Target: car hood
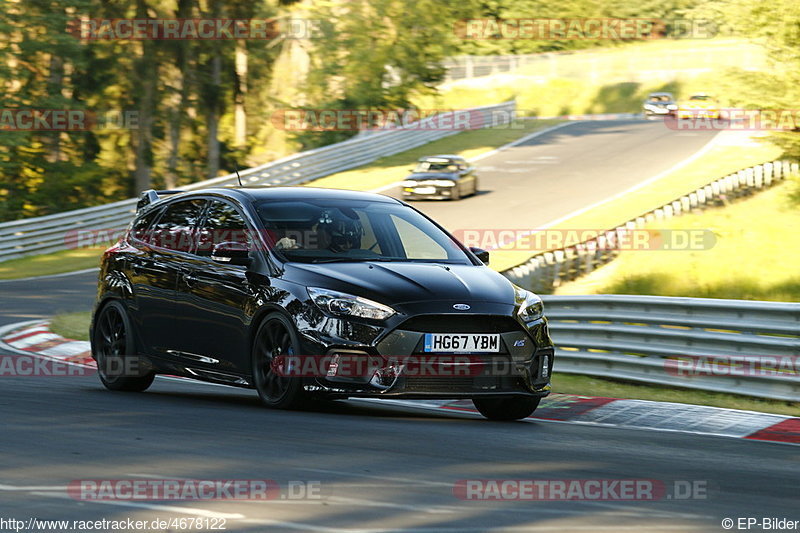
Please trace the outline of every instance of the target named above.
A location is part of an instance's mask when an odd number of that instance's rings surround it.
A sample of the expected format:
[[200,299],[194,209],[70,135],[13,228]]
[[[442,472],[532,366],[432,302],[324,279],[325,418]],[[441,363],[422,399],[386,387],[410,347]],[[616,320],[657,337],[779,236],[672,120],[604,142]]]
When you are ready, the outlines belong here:
[[446,179],[453,179],[458,177],[457,173],[413,173],[408,176],[404,179],[410,180],[423,181],[427,180]]
[[355,262],[323,264],[287,263],[285,275],[288,280],[307,286],[314,286],[361,296],[389,305],[419,302],[448,301],[455,303],[477,304],[482,303],[514,305],[514,287],[504,276],[486,267],[471,265],[450,265],[427,263],[377,262]]

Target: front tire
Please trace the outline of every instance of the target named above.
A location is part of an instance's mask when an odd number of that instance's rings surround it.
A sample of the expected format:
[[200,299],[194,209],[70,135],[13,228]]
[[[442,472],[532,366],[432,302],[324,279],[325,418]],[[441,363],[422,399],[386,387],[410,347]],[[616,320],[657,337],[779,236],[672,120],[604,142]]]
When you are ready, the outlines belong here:
[[253,345],[252,360],[253,382],[263,404],[271,408],[284,409],[295,409],[304,406],[309,396],[303,388],[302,378],[284,376],[278,369],[280,357],[286,355],[290,356],[299,354],[299,341],[293,325],[290,320],[280,314],[276,313],[267,317],[260,325],[256,333]]
[[142,392],[149,388],[155,377],[155,373],[144,370],[138,357],[130,319],[124,305],[117,301],[112,301],[105,305],[95,319],[92,348],[93,355],[96,361],[100,380],[107,389],[115,391]]
[[523,397],[514,396],[502,398],[473,398],[473,403],[479,412],[485,417],[490,420],[501,421],[508,421],[524,419],[531,415],[536,409],[540,402],[540,397]]

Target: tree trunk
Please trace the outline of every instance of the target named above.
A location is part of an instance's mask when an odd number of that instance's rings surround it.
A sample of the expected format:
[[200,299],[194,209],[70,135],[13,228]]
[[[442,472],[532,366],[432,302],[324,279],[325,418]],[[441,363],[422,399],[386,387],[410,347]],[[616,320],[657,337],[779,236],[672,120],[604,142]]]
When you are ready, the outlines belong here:
[[246,118],[245,99],[247,91],[248,57],[246,45],[238,39],[236,43],[235,60],[236,79],[234,101],[235,105],[234,122],[234,143],[237,148],[242,149],[246,147],[247,124]]
[[[191,49],[186,40],[181,40],[176,43],[176,62],[179,72],[179,78],[178,101],[176,107],[170,110],[169,117],[169,152],[165,177],[165,188],[170,189],[176,188],[178,184],[178,166],[184,115],[186,111],[189,89],[192,84],[190,72],[191,58],[190,59]],[[176,19],[187,19],[191,17],[193,0],[179,0]]]
[[220,145],[218,136],[219,118],[220,113],[219,109],[220,97],[219,97],[221,78],[221,58],[218,48],[215,47],[215,53],[211,60],[212,72],[212,97],[207,116],[208,138],[208,160],[207,165],[209,178],[218,176],[220,165]]
[[[158,76],[158,66],[153,41],[145,39],[141,43],[141,55],[137,60],[136,71],[138,86],[138,130],[135,130],[135,149],[134,194],[150,188],[153,162],[152,131],[156,94],[156,84]],[[148,18],[146,0],[137,0],[137,18],[143,19]]]
[[[64,62],[63,58],[55,54],[50,54],[48,83],[48,95],[54,100],[59,100],[62,92],[64,77]],[[45,143],[47,147],[47,153],[46,157],[49,162],[58,162],[61,158],[61,131],[53,131],[46,134]]]

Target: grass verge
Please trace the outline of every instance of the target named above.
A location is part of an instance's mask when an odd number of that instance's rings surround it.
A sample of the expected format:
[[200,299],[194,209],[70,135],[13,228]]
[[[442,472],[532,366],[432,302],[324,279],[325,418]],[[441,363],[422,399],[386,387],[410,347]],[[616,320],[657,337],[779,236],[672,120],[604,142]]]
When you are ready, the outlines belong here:
[[711,230],[716,238],[714,245],[708,249],[688,250],[624,251],[613,261],[585,277],[563,285],[557,289],[556,294],[639,294],[800,302],[800,234],[796,230],[800,225],[800,212],[797,200],[792,200],[792,192],[800,190],[800,181],[795,179],[778,184],[770,189],[722,208],[712,208],[700,213],[686,215],[658,223],[658,229],[684,230],[688,229]]
[[65,338],[76,340],[89,341],[89,329],[91,318],[91,311],[78,312],[62,313],[55,316],[51,319],[50,329],[55,333]]
[[100,255],[102,252],[102,248],[83,248],[79,249],[67,250],[42,255],[32,256],[0,262],[0,280],[56,274],[75,271],[99,266]]

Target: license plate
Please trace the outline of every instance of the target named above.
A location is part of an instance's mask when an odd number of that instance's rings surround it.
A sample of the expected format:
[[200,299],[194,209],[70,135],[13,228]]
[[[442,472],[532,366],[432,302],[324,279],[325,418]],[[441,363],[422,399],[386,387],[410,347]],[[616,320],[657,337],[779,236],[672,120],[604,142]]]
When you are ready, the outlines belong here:
[[424,352],[448,353],[463,352],[469,352],[492,353],[500,351],[500,338],[499,334],[425,334],[424,341]]
[[435,188],[433,187],[418,187],[413,190],[417,194],[431,194],[435,192]]

